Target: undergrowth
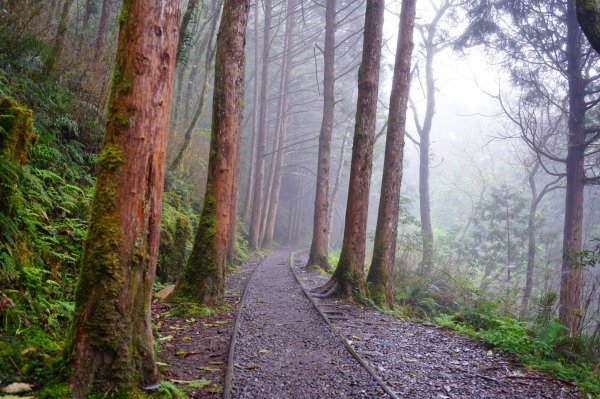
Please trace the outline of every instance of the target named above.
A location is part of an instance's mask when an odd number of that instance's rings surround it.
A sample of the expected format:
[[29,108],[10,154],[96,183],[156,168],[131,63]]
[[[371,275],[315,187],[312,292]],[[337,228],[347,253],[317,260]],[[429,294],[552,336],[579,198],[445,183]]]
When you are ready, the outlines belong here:
[[535,315],[528,321],[520,321],[498,300],[490,300],[481,296],[477,290],[465,281],[454,280],[446,276],[435,278],[418,277],[408,278],[395,295],[396,305],[391,314],[416,321],[430,321],[482,341],[494,349],[514,354],[527,367],[548,372],[560,379],[576,382],[579,389],[596,397],[600,397],[600,339],[584,334],[577,337],[570,337],[565,334],[566,328],[554,318],[555,303],[558,296],[550,291],[537,300]]

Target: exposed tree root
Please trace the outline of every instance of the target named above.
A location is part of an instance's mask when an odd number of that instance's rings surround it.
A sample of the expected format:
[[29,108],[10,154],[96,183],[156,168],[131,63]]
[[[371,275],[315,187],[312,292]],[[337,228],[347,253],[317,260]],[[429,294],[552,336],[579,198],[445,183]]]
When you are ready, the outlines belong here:
[[[323,292],[319,293],[313,293],[313,296],[317,298],[328,298],[336,295],[341,294],[341,292],[340,285],[336,282],[334,280],[334,282],[330,287],[329,289]],[[329,283],[325,285],[327,286]]]

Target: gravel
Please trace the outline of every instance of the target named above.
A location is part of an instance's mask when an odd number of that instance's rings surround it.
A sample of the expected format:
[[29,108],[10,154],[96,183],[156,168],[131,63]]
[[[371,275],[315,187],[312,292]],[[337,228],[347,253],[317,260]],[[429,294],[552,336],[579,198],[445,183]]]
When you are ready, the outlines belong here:
[[[451,331],[428,324],[417,324],[398,319],[340,299],[329,298],[316,300],[323,311],[332,313],[331,321],[378,374],[401,398],[434,398],[438,399],[459,398],[578,398],[578,391],[573,384],[557,380],[543,374],[539,374],[519,366],[514,358],[508,354],[497,353],[483,344]],[[327,281],[326,277],[306,270],[303,266],[307,262],[303,259],[295,263],[295,270],[306,289],[318,287]]]
[[235,353],[232,398],[377,398],[386,396],[374,380],[350,354],[339,339],[322,320],[302,291],[293,276],[288,263],[289,251],[276,251],[260,264],[250,283],[246,300],[243,306],[239,333]]

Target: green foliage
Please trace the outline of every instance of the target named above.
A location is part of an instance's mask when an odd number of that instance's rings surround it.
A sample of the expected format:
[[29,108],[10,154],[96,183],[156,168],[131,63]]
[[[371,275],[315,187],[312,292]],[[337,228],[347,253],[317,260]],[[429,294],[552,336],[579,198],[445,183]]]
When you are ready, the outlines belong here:
[[[7,360],[0,364],[0,374],[5,382],[25,380],[43,386],[50,378],[52,360],[61,348],[73,310],[74,287],[93,194],[95,154],[103,137],[98,109],[74,96],[67,88],[57,81],[45,80],[39,74],[45,49],[42,43],[31,37],[23,37],[10,44],[10,58],[2,50],[0,56],[0,333],[3,338],[0,343],[0,357]],[[0,49],[7,48],[5,32],[0,32]],[[48,393],[46,397],[66,397]]]
[[186,394],[177,388],[173,383],[167,381],[163,381],[160,385],[156,392],[152,393],[151,397],[157,399],[185,399],[189,397]]
[[[440,314],[434,319],[437,323],[478,339],[499,350],[513,353],[528,366],[554,373],[559,378],[577,382],[580,389],[594,395],[600,395],[600,377],[596,371],[599,365],[600,342],[592,337],[584,336],[573,338],[564,335],[565,327],[553,319],[548,320],[543,324],[535,323],[533,328],[527,327],[525,323],[496,312],[497,304],[490,301],[483,301],[471,307],[464,308],[452,315]],[[550,295],[546,300],[541,302],[540,308],[545,314]],[[537,320],[541,320],[546,317],[544,313]]]

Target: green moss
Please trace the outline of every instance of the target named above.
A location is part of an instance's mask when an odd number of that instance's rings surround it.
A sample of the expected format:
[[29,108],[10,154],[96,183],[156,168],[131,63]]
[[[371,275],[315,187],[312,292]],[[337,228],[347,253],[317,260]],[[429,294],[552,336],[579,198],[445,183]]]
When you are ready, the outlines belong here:
[[57,384],[52,384],[45,387],[39,392],[39,399],[61,399],[69,397],[70,395],[69,387],[67,383],[61,383]]
[[106,172],[111,173],[116,171],[124,162],[124,157],[123,150],[119,147],[115,145],[111,144],[106,144],[98,156],[98,160],[101,166]]
[[33,111],[10,98],[6,97],[0,100],[0,155],[18,164],[22,165],[26,162],[31,144],[35,142],[36,136],[33,130]]
[[215,238],[217,226],[216,211],[216,201],[212,189],[209,185],[205,194],[204,202],[198,228],[194,242],[192,252],[184,270],[182,278],[183,282],[173,295],[173,298],[182,297],[191,297],[202,303],[211,302],[216,298],[222,297],[223,289],[221,282],[224,277],[224,270],[220,270],[225,266],[217,264],[217,248],[215,248]]

